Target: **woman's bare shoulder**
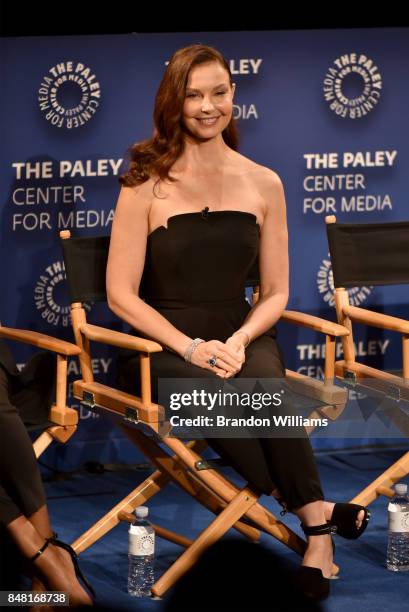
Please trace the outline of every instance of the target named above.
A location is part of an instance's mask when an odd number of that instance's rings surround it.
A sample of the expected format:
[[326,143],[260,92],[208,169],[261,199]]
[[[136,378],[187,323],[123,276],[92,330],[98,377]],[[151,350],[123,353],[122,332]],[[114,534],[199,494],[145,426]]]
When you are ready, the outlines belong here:
[[247,183],[251,185],[251,188],[259,194],[263,203],[263,213],[265,217],[269,210],[275,210],[277,206],[280,208],[285,207],[284,190],[281,179],[276,171],[261,165],[247,158],[243,158],[243,168],[246,167],[245,177]]
[[144,199],[151,198],[153,194],[153,189],[156,181],[152,177],[142,183],[130,186],[123,185],[121,191],[122,192],[128,195],[128,197],[132,197]]
[[153,190],[155,181],[151,178],[146,181],[137,185],[127,186],[123,185],[121,188],[118,200],[117,207],[125,208],[131,212],[135,211],[135,207],[142,212],[148,214],[152,204],[153,196]]
[[254,181],[259,182],[263,184],[268,183],[277,185],[281,180],[277,172],[250,159],[236,152],[235,153],[236,157],[235,158],[236,164],[239,169],[246,174],[249,174]]

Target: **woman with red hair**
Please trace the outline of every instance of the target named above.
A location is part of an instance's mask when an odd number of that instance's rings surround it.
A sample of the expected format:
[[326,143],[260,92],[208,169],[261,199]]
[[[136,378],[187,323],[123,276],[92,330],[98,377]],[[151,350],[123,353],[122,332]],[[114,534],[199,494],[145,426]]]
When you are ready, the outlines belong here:
[[[228,64],[218,50],[202,45],[193,45],[179,50],[173,55],[157,92],[154,111],[155,130],[152,138],[132,146],[129,169],[119,178],[122,184],[114,218],[107,272],[107,291],[110,308],[133,327],[135,334],[160,342],[166,349],[151,356],[152,400],[157,402],[158,378],[284,378],[285,370],[274,327],[286,305],[288,297],[288,259],[285,199],[282,183],[277,173],[252,161],[238,153],[238,135],[233,113],[235,88]],[[267,438],[212,438],[207,441],[225,459],[260,493],[280,495],[288,509],[297,514],[309,541],[299,574],[300,583],[307,596],[322,598],[328,596],[332,562],[330,524],[337,525],[338,532],[348,537],[358,537],[367,525],[367,509],[353,505],[325,502],[308,436],[303,428],[298,428],[297,436]],[[140,359],[124,352],[118,362],[120,386],[134,394]],[[245,299],[245,280],[258,256],[261,297],[252,309]]]

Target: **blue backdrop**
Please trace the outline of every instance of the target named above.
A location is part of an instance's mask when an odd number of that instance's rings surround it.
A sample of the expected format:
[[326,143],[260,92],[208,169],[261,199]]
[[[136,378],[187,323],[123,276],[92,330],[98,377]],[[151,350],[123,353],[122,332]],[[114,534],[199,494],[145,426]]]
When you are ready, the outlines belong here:
[[[2,288],[0,319],[4,325],[34,329],[72,340],[58,232],[68,228],[76,235],[109,233],[119,187],[117,176],[129,145],[151,135],[154,96],[167,62],[176,49],[196,42],[217,46],[229,61],[237,88],[234,112],[239,122],[242,154],[278,172],[284,184],[287,199],[291,265],[291,293],[288,307],[335,319],[332,304],[332,279],[324,225],[325,214],[336,214],[341,221],[407,220],[408,169],[409,32],[407,28],[312,31],[185,33],[0,39],[2,140],[0,172],[2,186],[0,258]],[[280,337],[289,367],[317,377],[322,373],[324,338],[318,334],[280,325]],[[68,447],[81,443],[81,452],[76,459],[99,454],[103,459],[121,457],[121,444],[107,423],[81,410],[81,419],[85,422]],[[386,332],[362,329],[355,337],[358,354],[370,364],[391,369],[400,367],[400,337]],[[381,307],[391,314],[408,317],[407,286],[395,288],[357,288],[350,291],[354,303]],[[97,378],[113,377],[112,352],[96,345],[94,367]],[[107,310],[93,306],[93,322],[123,328]],[[18,362],[25,362],[29,349],[21,346],[14,349]],[[72,379],[79,371],[75,360],[70,365]],[[66,463],[73,458],[66,449],[60,455]],[[335,440],[319,440],[319,445],[333,445]]]

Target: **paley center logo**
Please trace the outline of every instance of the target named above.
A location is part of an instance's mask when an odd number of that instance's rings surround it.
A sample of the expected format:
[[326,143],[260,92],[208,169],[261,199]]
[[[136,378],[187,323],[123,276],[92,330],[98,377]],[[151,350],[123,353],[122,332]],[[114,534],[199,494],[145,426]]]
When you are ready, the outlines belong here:
[[[335,306],[334,293],[334,287],[333,274],[330,256],[328,253],[327,258],[323,259],[320,265],[317,276],[317,288],[323,300],[328,306]],[[363,303],[372,292],[373,286],[363,286],[359,287],[354,287],[347,289],[350,305],[357,306]]]
[[[67,327],[71,325],[70,310],[66,288],[66,276],[64,262],[59,260],[51,263],[46,267],[40,275],[34,287],[34,301],[37,309],[42,317],[47,323],[56,327]],[[82,304],[87,311],[91,310],[90,304]]]
[[380,98],[382,87],[382,77],[378,68],[373,60],[365,55],[351,52],[343,55],[335,59],[325,75],[323,86],[324,99],[335,114],[344,118],[357,119],[364,117],[375,108]]
[[91,68],[79,62],[65,61],[57,64],[49,69],[48,73],[43,78],[38,91],[38,100],[40,109],[46,120],[56,127],[70,129],[82,126],[91,119],[100,106],[101,94],[101,86]]

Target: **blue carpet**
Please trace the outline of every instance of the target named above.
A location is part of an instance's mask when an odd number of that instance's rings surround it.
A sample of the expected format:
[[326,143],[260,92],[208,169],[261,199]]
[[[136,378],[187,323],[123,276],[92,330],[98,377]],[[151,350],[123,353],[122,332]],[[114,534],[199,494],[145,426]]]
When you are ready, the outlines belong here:
[[[340,579],[331,581],[331,596],[324,606],[325,612],[374,612],[386,610],[390,612],[406,609],[409,593],[409,572],[397,573],[388,571],[385,566],[387,535],[387,499],[382,497],[371,505],[372,520],[365,534],[357,542],[335,537],[336,544],[335,561],[340,567]],[[46,483],[49,507],[54,528],[62,539],[70,543],[147,476],[149,472],[126,470],[91,475],[84,472],[72,475],[70,479]],[[122,609],[163,612],[166,605],[166,597],[162,600],[136,599],[129,596],[126,589],[127,573],[127,524],[121,524],[82,554],[80,558],[81,566],[97,591],[99,604],[116,610]],[[396,451],[375,449],[370,452],[355,451],[347,452],[316,453],[321,477],[327,499],[337,501],[349,500],[403,453],[403,449]],[[206,527],[214,516],[201,507],[175,485],[171,484],[149,502],[150,517],[153,522],[194,539]],[[156,576],[160,576],[183,550],[178,546],[157,537],[156,548]],[[274,539],[263,534],[261,542],[294,568],[298,565],[298,557]],[[280,508],[270,497],[262,496],[261,503],[278,515]],[[299,533],[299,524],[295,517],[288,515],[283,519]],[[230,468],[224,468],[226,475],[241,485],[241,480]],[[266,601],[272,601],[271,610],[274,610],[274,593],[266,593]],[[212,610],[219,610],[216,600]]]

